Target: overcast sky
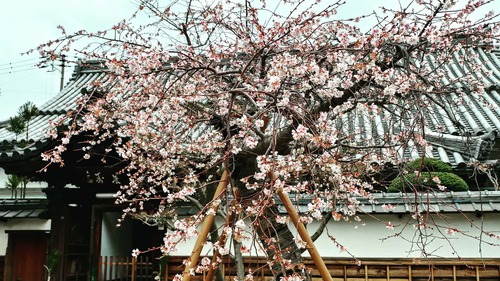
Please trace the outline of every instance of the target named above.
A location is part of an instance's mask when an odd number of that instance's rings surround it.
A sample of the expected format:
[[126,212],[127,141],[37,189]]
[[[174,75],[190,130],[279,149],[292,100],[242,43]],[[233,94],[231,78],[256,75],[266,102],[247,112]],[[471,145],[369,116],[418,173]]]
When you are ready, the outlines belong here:
[[[5,120],[16,114],[18,108],[27,101],[31,101],[40,106],[59,91],[60,69],[59,65],[42,69],[38,69],[33,65],[40,59],[37,53],[22,56],[21,53],[25,52],[48,40],[60,37],[60,32],[57,28],[58,24],[64,26],[68,34],[83,29],[94,31],[110,27],[124,18],[128,19],[135,8],[137,0],[31,0],[13,1],[3,0],[0,7],[0,121]],[[339,14],[348,17],[358,13],[361,9],[368,12],[382,5],[397,5],[397,0],[352,0]],[[65,83],[71,75],[72,69],[66,68]],[[495,4],[499,4],[500,0],[495,0]]]
[[[8,1],[1,1],[0,9],[0,120],[4,120],[16,114],[18,107],[28,100],[40,105],[59,91],[60,68],[56,66],[56,70],[49,71],[51,67],[43,69],[38,69],[33,65],[40,59],[37,53],[28,56],[20,54],[48,40],[60,37],[60,32],[57,28],[58,24],[64,26],[68,32],[84,29],[93,31],[110,27],[121,19],[128,18],[135,9],[134,0],[36,0]],[[66,81],[71,75],[72,69],[66,69]]]
[[[60,67],[56,64],[43,69],[39,69],[33,65],[40,59],[36,52],[30,55],[22,55],[20,54],[34,48],[39,44],[60,37],[61,33],[57,26],[64,26],[68,34],[83,29],[90,31],[106,29],[123,19],[128,19],[135,10],[138,0],[31,0],[13,1],[3,0],[0,6],[0,49],[0,122],[15,115],[19,107],[27,101],[31,101],[40,106],[59,91],[60,75]],[[395,0],[372,1],[368,0],[354,0],[353,3],[363,3],[360,8],[358,4],[354,9],[348,9],[348,13],[344,10],[342,14],[357,14],[361,7],[373,9],[385,3],[394,3]],[[65,82],[71,77],[72,69],[66,67]]]

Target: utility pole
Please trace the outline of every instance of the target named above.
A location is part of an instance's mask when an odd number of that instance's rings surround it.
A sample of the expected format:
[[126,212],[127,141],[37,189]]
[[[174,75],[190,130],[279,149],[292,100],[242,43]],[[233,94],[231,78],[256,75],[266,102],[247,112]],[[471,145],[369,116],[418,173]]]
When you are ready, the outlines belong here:
[[62,55],[61,58],[61,72],[60,85],[60,89],[58,90],[62,91],[64,84],[65,67],[65,55]]

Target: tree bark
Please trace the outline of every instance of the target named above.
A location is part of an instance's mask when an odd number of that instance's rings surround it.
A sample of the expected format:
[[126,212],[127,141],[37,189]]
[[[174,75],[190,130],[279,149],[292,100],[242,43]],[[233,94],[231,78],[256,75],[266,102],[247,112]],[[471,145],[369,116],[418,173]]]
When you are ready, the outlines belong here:
[[[271,261],[271,268],[276,280],[280,280],[280,278],[294,273],[301,276],[306,280],[311,280],[307,270],[302,270],[303,260],[301,252],[294,240],[294,236],[287,224],[277,223],[276,218],[280,213],[276,205],[266,207],[261,215],[252,219],[254,231],[257,233],[259,240],[268,257],[268,260]],[[241,204],[244,206],[253,203],[244,201],[251,200],[258,191],[247,189],[240,180],[249,175],[254,174],[257,168],[256,159],[252,157],[242,158],[236,160],[236,167],[234,172],[232,173],[235,184],[241,197]],[[289,260],[292,264],[284,266],[283,261]]]
[[242,243],[238,241],[234,240],[233,241],[234,250],[235,258],[235,265],[238,281],[244,281],[245,279],[245,270],[243,262],[243,257],[241,249],[242,245]]
[[[214,221],[210,230],[210,239],[212,243],[216,243],[219,239],[219,236],[217,230],[217,225]],[[215,269],[215,280],[218,281],[224,281],[224,276],[220,267],[220,266]],[[209,279],[207,280],[211,280],[213,279]]]

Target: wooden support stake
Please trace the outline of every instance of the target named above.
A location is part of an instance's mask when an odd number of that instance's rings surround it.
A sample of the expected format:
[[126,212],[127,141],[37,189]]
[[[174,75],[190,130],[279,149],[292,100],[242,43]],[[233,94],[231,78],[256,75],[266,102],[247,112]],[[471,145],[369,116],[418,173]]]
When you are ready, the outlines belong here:
[[303,224],[299,220],[299,216],[293,205],[293,204],[287,195],[283,193],[280,188],[277,192],[288,213],[300,236],[303,241],[307,243],[307,249],[321,275],[322,279],[325,280],[333,281],[333,280],[323,260],[319,254],[307,230]]
[[[183,274],[183,281],[189,281],[191,278],[190,270],[196,267],[204,244],[205,243],[211,227],[213,223],[215,215],[204,216],[206,217],[203,219],[202,227],[197,239],[190,258],[190,264],[186,266],[185,270]],[[228,174],[225,169],[213,198],[214,200],[218,198],[226,189],[228,182]],[[219,206],[214,206],[214,211],[217,212]]]

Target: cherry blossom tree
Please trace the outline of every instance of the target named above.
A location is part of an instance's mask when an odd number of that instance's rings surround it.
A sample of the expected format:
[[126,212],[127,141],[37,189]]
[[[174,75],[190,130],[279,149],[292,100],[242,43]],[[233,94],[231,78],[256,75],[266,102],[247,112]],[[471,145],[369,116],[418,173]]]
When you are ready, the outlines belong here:
[[[89,91],[80,101],[81,108],[59,122],[69,124],[64,132],[52,132],[62,143],[42,156],[53,163],[64,163],[63,151],[75,135],[90,134],[92,138],[81,147],[88,152],[83,158],[100,157],[107,162],[107,157],[92,155],[92,147],[112,142],[106,153],[118,155],[125,165],[117,202],[133,202],[124,212],[131,215],[144,207],[145,202],[157,204],[158,217],[170,214],[174,231],[167,232],[160,250],[165,256],[187,239],[198,235],[198,227],[204,218],[221,214],[228,220],[219,230],[222,237],[236,240],[257,239],[275,274],[288,280],[309,278],[302,266],[303,239],[294,236],[277,208],[278,195],[311,198],[307,212],[300,214],[299,222],[357,219],[358,196],[370,197],[375,185],[383,186],[373,178],[387,162],[397,164],[403,160],[398,153],[410,142],[415,143],[424,155],[431,145],[425,139],[427,116],[433,116],[429,103],[443,110],[454,121],[452,112],[461,99],[443,99],[463,81],[468,89],[458,93],[482,95],[485,85],[471,73],[483,70],[468,50],[480,46],[489,51],[498,37],[499,27],[492,12],[480,16],[477,11],[493,1],[404,1],[349,19],[338,13],[346,1],[248,1],[241,0],[211,1],[144,1],[130,19],[122,21],[110,29],[92,33],[83,30],[70,35],[61,27],[64,37],[39,46],[38,52],[54,60],[71,51],[81,42],[92,42],[78,51],[84,60],[101,60],[109,75],[87,87]],[[458,52],[461,62],[471,65],[470,75],[444,79],[447,66]],[[187,218],[175,217],[175,203],[186,200],[199,204],[200,212]],[[210,269],[212,261],[205,259],[191,268],[196,272]],[[221,194],[210,199],[221,177],[228,183]],[[420,227],[430,223],[417,208],[413,214]],[[223,254],[229,252],[226,243],[213,243],[213,249]],[[371,123],[374,133],[352,124],[360,120]]]

